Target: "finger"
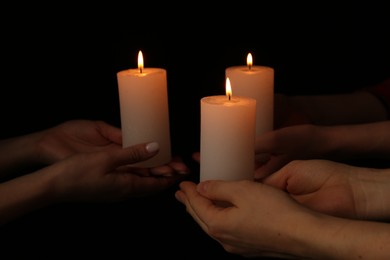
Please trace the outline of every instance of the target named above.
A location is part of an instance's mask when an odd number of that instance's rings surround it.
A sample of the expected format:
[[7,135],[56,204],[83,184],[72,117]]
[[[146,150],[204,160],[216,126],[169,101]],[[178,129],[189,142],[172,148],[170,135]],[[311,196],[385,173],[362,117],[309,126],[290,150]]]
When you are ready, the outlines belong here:
[[[192,206],[190,203],[185,191],[183,190],[178,190],[175,194],[175,198],[183,204],[185,205],[187,211],[202,228],[202,229],[206,231],[207,230],[207,226],[199,217],[192,207]],[[192,189],[196,189],[195,187]]]
[[193,160],[194,160],[199,163],[200,161],[200,152],[196,152],[192,154],[192,156]]
[[156,142],[152,142],[150,143],[146,143],[134,145],[126,148],[113,150],[109,154],[112,161],[112,165],[116,168],[123,165],[136,163],[142,161],[146,160],[156,155],[159,150],[159,144]]
[[185,205],[187,211],[195,220],[197,222],[201,225],[203,224],[204,226],[204,223],[199,217],[193,209],[191,204],[190,202],[190,198],[200,195],[196,193],[196,186],[194,183],[190,182],[189,181],[187,186],[186,184],[187,182],[183,182],[179,184],[180,188],[180,190],[176,191],[175,195],[176,199]]
[[183,174],[187,174],[191,171],[190,170],[187,166],[183,161],[181,157],[177,156],[175,156],[169,164],[169,165],[176,173]]
[[180,157],[173,157],[171,161],[166,165],[161,166],[152,168],[150,169],[152,174],[158,176],[171,176],[174,174],[187,174],[189,173],[189,169],[183,162]]
[[291,167],[291,162],[290,165],[287,165],[278,170],[274,173],[270,175],[262,180],[263,183],[280,189],[285,190],[287,189],[287,186],[290,175],[293,174],[294,168],[296,167]]
[[[201,227],[208,234],[208,227],[202,216],[198,214],[193,205],[196,205],[196,208],[216,208],[212,201],[208,200],[208,199],[201,196],[196,190],[196,184],[188,181],[183,181],[185,182],[180,183],[180,190],[175,193],[175,197],[182,203],[186,206],[186,210]],[[203,212],[203,209],[198,211]]]
[[96,121],[96,123],[99,129],[99,132],[107,139],[113,142],[118,144],[122,144],[122,134],[121,129],[111,125],[103,121]]
[[174,173],[173,170],[170,166],[166,165],[163,165],[161,166],[150,168],[150,173],[155,176],[165,176],[170,177],[168,176],[173,176]]
[[[214,201],[225,202],[225,206],[226,205],[235,205],[235,194],[240,193],[237,190],[235,181],[229,182],[231,181],[213,180],[207,180],[209,181],[200,182],[197,187],[198,192],[202,195],[209,199]],[[220,203],[220,205],[223,205],[224,203]]]

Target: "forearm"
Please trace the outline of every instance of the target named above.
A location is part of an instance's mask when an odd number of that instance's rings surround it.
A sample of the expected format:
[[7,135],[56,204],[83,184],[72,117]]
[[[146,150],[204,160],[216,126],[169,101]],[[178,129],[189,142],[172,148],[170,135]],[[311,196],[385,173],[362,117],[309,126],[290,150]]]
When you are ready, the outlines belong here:
[[40,137],[41,133],[36,133],[32,134],[26,135],[19,137],[11,138],[0,141],[0,178],[8,175],[11,173],[16,172],[27,167],[37,164],[39,160],[39,155],[36,144]]
[[354,125],[346,125],[325,127],[319,128],[321,133],[319,138],[322,139],[323,149],[327,159],[357,159],[361,158],[372,159],[390,159],[390,120],[378,122]]
[[43,169],[34,173],[25,175],[0,184],[0,225],[3,225],[27,213],[46,206],[54,202],[55,197],[52,191],[53,183],[53,175],[45,169]]
[[299,254],[303,256],[308,256],[314,259],[390,259],[390,250],[389,246],[390,240],[390,224],[386,223],[378,222],[360,221],[341,218],[318,214],[318,215],[313,214],[306,218],[302,226],[300,231],[296,236],[299,246],[297,247]]
[[335,95],[301,96],[291,96],[289,100],[292,107],[306,116],[311,123],[319,125],[328,125],[349,124],[364,123],[380,121],[387,119],[387,111],[382,102],[371,93],[364,91],[360,91],[352,93]]

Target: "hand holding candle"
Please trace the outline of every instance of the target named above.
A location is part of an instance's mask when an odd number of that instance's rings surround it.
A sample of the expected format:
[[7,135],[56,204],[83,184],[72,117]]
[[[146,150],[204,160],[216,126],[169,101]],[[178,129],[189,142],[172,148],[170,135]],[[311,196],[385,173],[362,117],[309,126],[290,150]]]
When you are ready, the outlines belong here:
[[233,180],[248,179],[252,181],[254,177],[255,135],[255,126],[256,100],[252,98],[232,95],[231,87],[229,77],[226,80],[226,95],[221,95],[205,97],[201,99],[201,132],[200,155],[200,181],[212,179]]
[[159,143],[160,148],[158,154],[152,158],[143,162],[140,162],[134,165],[141,167],[153,167],[163,165],[167,163],[171,160],[171,152],[170,131],[168,102],[167,85],[166,70],[159,68],[144,68],[142,52],[139,50],[138,61],[138,69],[130,69],[121,71],[117,73],[117,77],[120,101],[121,125],[122,131],[123,147],[127,147],[135,144],[154,141]]
[[250,52],[247,57],[247,66],[238,66],[230,67],[225,70],[226,77],[229,77],[234,91],[235,95],[251,97],[256,99],[256,136],[273,129],[274,103],[274,69],[266,66],[253,66],[253,59]]

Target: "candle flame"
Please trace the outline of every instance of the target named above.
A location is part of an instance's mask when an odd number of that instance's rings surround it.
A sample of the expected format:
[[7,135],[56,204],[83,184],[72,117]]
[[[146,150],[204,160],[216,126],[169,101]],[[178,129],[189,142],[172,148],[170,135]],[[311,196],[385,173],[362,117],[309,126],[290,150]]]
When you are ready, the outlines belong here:
[[140,73],[142,73],[142,71],[144,67],[144,63],[143,56],[141,50],[138,52],[138,68]]
[[226,95],[228,98],[228,100],[231,100],[232,94],[232,90],[230,80],[227,76],[226,81]]
[[252,55],[251,53],[248,53],[247,58],[247,65],[249,70],[251,70],[253,64],[253,60]]

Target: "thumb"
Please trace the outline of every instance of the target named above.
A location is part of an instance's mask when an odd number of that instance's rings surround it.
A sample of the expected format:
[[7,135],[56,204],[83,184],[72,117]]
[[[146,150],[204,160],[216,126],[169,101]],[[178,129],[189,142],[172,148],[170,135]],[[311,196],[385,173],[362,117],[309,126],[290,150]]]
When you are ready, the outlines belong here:
[[263,183],[274,187],[280,189],[285,190],[287,189],[288,177],[288,173],[286,170],[286,168],[281,168],[281,169],[263,179],[262,182]]
[[121,149],[115,150],[115,151],[111,153],[113,162],[113,164],[120,165],[131,164],[146,160],[154,156],[158,153],[159,149],[159,144],[156,142],[149,142],[151,143],[146,143],[138,144],[128,147]]
[[197,190],[200,194],[209,199],[215,201],[223,201],[232,204],[235,204],[231,202],[233,201],[235,192],[232,192],[234,188],[234,182],[225,181],[221,180],[209,180],[201,182],[197,185]]

